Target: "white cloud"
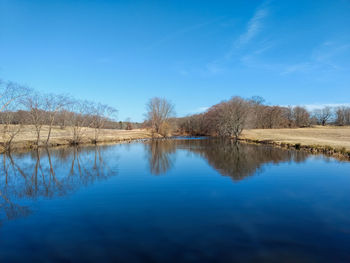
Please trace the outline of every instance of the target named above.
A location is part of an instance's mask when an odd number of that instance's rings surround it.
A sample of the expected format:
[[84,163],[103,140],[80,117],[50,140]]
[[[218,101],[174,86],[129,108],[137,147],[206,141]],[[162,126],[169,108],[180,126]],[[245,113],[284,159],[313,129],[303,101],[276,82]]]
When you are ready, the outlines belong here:
[[[212,61],[206,64],[205,72],[212,74],[222,73],[227,70],[227,63],[230,63],[234,56],[238,56],[236,61],[239,61],[241,56],[242,56],[240,48],[241,48],[247,44],[260,33],[264,25],[264,19],[269,15],[268,5],[270,1],[266,1],[256,9],[252,17],[247,23],[246,30],[234,40],[229,49],[221,58]],[[261,47],[253,53],[256,55],[262,53],[271,47],[271,43],[263,42]]]
[[263,27],[263,20],[268,14],[268,10],[266,6],[266,4],[264,4],[264,5],[258,8],[253,16],[248,23],[247,30],[241,35],[236,43],[237,46],[243,45],[247,43],[252,39],[260,32],[262,27]]
[[350,48],[350,44],[339,44],[329,41],[323,43],[316,47],[312,50],[311,55],[308,60],[294,64],[289,65],[285,65],[284,69],[281,73],[281,75],[285,75],[295,73],[306,73],[317,70],[319,72],[323,71],[324,72],[336,70],[342,70],[347,68],[347,66],[343,64],[337,63],[337,57],[343,56],[348,52]]
[[344,106],[345,107],[350,107],[350,103],[316,103],[312,104],[308,104],[300,105],[302,104],[296,105],[279,105],[283,107],[293,106],[291,107],[299,106],[304,107],[308,110],[311,111],[324,108],[324,107],[328,107],[335,108]]
[[328,103],[324,104],[312,104],[304,105],[304,107],[310,111],[318,109],[321,109],[325,107],[330,107],[334,108],[343,106],[348,107],[350,107],[350,103]]

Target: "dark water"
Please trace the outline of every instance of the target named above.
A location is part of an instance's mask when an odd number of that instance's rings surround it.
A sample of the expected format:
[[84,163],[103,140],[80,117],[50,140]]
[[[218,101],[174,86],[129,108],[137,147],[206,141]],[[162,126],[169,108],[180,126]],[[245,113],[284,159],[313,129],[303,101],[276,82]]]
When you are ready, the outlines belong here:
[[0,198],[0,262],[350,262],[350,163],[304,153],[262,146],[235,144],[229,141],[213,140],[171,140],[108,146],[53,149],[21,154],[1,155]]

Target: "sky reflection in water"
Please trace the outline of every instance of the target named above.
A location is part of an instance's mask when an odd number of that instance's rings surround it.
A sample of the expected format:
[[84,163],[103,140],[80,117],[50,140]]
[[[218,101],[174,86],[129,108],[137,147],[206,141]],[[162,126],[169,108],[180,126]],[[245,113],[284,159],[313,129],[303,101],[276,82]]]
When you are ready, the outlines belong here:
[[238,144],[224,140],[169,140],[106,146],[50,149],[9,155],[1,155],[0,200],[0,260],[13,262],[33,261],[94,262],[98,261],[141,262],[350,262],[350,164],[329,158],[264,146]]

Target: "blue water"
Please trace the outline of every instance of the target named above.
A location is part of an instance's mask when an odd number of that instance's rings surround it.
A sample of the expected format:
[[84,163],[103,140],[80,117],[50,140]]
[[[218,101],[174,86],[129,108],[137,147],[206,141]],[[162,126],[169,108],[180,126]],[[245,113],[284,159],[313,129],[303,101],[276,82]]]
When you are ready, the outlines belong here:
[[350,163],[296,151],[279,149],[266,146],[239,144],[228,141],[206,139],[202,140],[174,140],[91,147],[53,149],[1,155],[0,200],[0,262],[350,262]]

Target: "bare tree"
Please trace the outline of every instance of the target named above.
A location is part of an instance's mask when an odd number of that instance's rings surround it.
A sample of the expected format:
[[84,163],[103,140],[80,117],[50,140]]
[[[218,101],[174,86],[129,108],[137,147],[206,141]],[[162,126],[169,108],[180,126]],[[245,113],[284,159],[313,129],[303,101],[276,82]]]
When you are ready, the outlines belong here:
[[163,98],[153,97],[155,98],[150,99],[146,106],[147,111],[146,115],[148,120],[151,124],[154,131],[161,134],[162,132],[162,126],[166,124],[169,119],[175,115],[174,106],[171,102]]
[[343,107],[338,107],[336,110],[336,124],[342,126],[346,125],[350,125],[350,107],[341,106]]
[[72,133],[71,144],[80,144],[84,136],[84,133],[86,129],[91,123],[91,118],[87,118],[91,113],[91,105],[89,102],[85,101],[81,101],[77,100],[78,101],[72,101],[68,109],[69,109],[68,114],[67,113],[68,120]]
[[12,82],[5,82],[1,80],[0,81],[0,112],[4,111],[4,110],[8,109],[8,106],[14,103],[18,103],[19,99],[22,98],[28,94],[29,90],[29,89]]
[[19,133],[22,127],[22,123],[18,122],[18,116],[17,111],[21,109],[21,105],[20,100],[21,99],[28,94],[29,90],[24,87],[14,83],[5,83],[0,81],[0,109],[1,107],[0,113],[2,128],[2,137],[4,145],[5,150],[8,151],[11,149],[11,145],[14,139]]
[[46,112],[47,121],[48,127],[48,132],[45,144],[48,145],[49,143],[50,138],[55,119],[58,113],[62,110],[69,104],[69,100],[67,96],[63,95],[46,94],[43,98],[44,100],[44,108]]
[[297,106],[293,108],[293,118],[297,127],[305,127],[309,126],[310,122],[309,117],[310,119],[310,115],[309,112],[303,107]]
[[32,91],[30,95],[26,96],[23,100],[23,104],[24,104],[29,114],[29,118],[30,118],[29,122],[34,126],[36,135],[36,146],[39,146],[40,142],[40,139],[42,128],[45,122],[45,113],[44,109],[45,105],[45,101],[42,95],[36,92]]
[[243,99],[239,97],[233,97],[229,102],[223,102],[221,106],[220,105],[219,118],[220,118],[218,126],[218,131],[219,135],[230,137],[235,137],[233,138],[238,139],[245,126],[248,114],[249,108],[248,102]]
[[6,151],[10,151],[12,143],[15,138],[19,133],[22,128],[22,124],[20,123],[15,123],[16,118],[16,114],[15,109],[16,105],[8,105],[7,108],[0,113],[1,118],[2,130],[2,136],[3,146],[5,150]]
[[133,126],[131,122],[131,118],[127,117],[129,118],[126,118],[124,122],[125,124],[125,129],[128,130],[132,130],[133,128]]
[[92,105],[91,118],[91,127],[94,128],[94,137],[93,142],[97,144],[99,137],[101,131],[105,126],[106,122],[115,116],[117,112],[117,110],[112,107],[109,106],[104,104],[98,103],[99,104],[94,104]]
[[325,126],[328,121],[331,117],[332,115],[332,111],[330,107],[325,107],[321,109],[318,109],[314,110],[313,114],[318,121],[318,123],[322,125],[323,126]]

